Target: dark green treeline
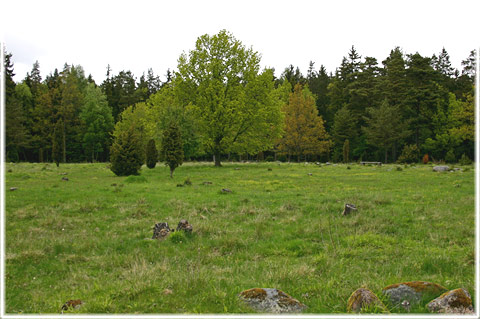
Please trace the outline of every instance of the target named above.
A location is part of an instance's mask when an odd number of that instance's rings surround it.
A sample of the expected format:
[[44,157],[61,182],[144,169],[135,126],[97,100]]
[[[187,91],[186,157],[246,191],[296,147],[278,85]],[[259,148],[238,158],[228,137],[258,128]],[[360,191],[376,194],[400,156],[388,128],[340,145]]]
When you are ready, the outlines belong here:
[[[418,161],[426,154],[433,160],[457,161],[462,156],[474,157],[474,104],[475,50],[462,63],[462,70],[453,69],[447,50],[442,49],[438,55],[424,57],[417,53],[407,54],[397,47],[391,50],[387,58],[379,63],[375,57],[362,57],[353,46],[334,73],[329,73],[322,65],[317,69],[312,61],[306,75],[302,74],[297,66],[289,65],[275,81],[275,88],[289,82],[293,91],[296,84],[301,84],[313,93],[318,113],[324,119],[331,146],[328,154],[310,155],[305,160],[355,161],[364,160],[395,162],[404,150],[416,149]],[[44,79],[40,76],[40,66],[37,61],[25,78],[19,84],[13,81],[14,67],[11,61],[12,55],[5,53],[6,139],[6,161],[52,162],[55,158],[53,150],[61,162],[108,161],[114,127],[124,110],[141,102],[148,102],[151,95],[160,94],[176,76],[168,69],[165,83],[150,69],[138,79],[129,71],[120,71],[115,76],[108,65],[105,80],[99,85],[90,76],[86,77],[82,66],[65,64],[60,72],[56,69]],[[288,158],[275,148],[262,154],[247,154],[252,158],[275,159],[284,160]],[[211,154],[191,154],[190,159],[211,159]],[[221,154],[234,159],[243,154]],[[347,140],[348,152],[343,151]]]

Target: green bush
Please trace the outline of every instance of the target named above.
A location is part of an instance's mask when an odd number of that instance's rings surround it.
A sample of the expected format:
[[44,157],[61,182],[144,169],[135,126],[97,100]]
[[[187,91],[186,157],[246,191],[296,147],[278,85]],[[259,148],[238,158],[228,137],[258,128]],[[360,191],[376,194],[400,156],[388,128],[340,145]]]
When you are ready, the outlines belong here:
[[113,142],[111,149],[110,157],[111,165],[110,169],[118,176],[138,175],[144,160],[144,151],[140,135],[132,124],[128,129],[119,132]]
[[178,166],[182,165],[184,157],[183,146],[180,129],[178,127],[174,122],[164,131],[162,143],[162,147],[161,151],[165,161],[165,164],[170,167],[170,177],[173,178],[173,172]]
[[418,148],[415,144],[411,144],[413,145],[405,145],[402,152],[397,161],[399,163],[417,163],[420,159],[420,152]]
[[451,148],[447,153],[445,157],[445,162],[448,163],[454,163],[456,162],[456,158],[453,150]]
[[472,164],[472,160],[464,153],[461,157],[459,161],[459,164],[462,165],[470,165]]
[[147,144],[146,151],[146,166],[151,169],[153,169],[155,167],[158,160],[158,152],[156,147],[155,142],[152,138]]

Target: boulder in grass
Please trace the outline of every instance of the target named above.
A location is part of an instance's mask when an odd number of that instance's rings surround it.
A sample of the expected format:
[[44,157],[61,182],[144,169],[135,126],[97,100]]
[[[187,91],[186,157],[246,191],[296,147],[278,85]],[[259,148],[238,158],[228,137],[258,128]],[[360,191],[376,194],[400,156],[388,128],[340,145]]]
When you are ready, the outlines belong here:
[[355,291],[352,294],[349,298],[347,302],[347,312],[357,312],[355,313],[364,312],[370,312],[374,310],[379,310],[383,312],[388,312],[387,308],[373,292],[368,289],[364,288],[360,288]]
[[433,169],[433,171],[438,172],[448,171],[451,168],[448,166],[434,166]]
[[242,300],[252,308],[260,312],[273,313],[298,313],[307,308],[307,306],[282,291],[275,288],[253,288],[248,290],[242,291],[239,295],[240,299]]
[[410,282],[407,282],[390,285],[386,287],[381,291],[388,296],[390,300],[393,304],[398,305],[407,300],[411,305],[418,304],[423,300],[430,298],[435,298],[439,296],[448,290],[444,287],[438,284],[422,281],[414,281]]
[[449,291],[443,294],[426,305],[431,312],[439,313],[458,314],[474,314],[471,297],[467,290],[462,288]]

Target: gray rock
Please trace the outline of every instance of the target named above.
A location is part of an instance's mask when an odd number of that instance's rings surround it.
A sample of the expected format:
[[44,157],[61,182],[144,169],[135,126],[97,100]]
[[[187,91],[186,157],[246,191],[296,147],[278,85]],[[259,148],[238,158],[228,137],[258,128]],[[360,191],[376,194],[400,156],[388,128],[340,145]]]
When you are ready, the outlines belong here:
[[427,307],[431,312],[440,313],[471,314],[474,314],[471,296],[467,290],[462,288],[452,290],[445,293],[428,303]]
[[407,282],[395,284],[385,287],[382,292],[389,297],[390,301],[394,304],[399,305],[406,300],[412,305],[420,303],[425,297],[431,297],[435,298],[447,290],[446,288],[437,284],[428,282],[420,281],[415,281],[411,282]]
[[170,231],[171,231],[167,222],[164,222],[155,224],[153,230],[153,235],[152,239],[163,239],[169,235]]
[[14,191],[18,189],[17,187],[12,187],[11,186],[10,191]]
[[434,166],[433,169],[433,171],[438,172],[448,171],[451,168],[448,166]]
[[242,291],[239,295],[240,299],[242,300],[252,308],[260,312],[275,313],[298,313],[307,308],[307,306],[282,291],[275,288],[253,288],[248,290]]
[[232,191],[230,190],[231,189],[225,188],[220,191],[223,193],[232,193]]
[[182,230],[186,232],[190,233],[194,230],[193,229],[192,225],[189,224],[187,220],[183,219],[178,223],[176,230],[178,231]]
[[70,180],[66,177],[62,177],[62,181],[68,181]]

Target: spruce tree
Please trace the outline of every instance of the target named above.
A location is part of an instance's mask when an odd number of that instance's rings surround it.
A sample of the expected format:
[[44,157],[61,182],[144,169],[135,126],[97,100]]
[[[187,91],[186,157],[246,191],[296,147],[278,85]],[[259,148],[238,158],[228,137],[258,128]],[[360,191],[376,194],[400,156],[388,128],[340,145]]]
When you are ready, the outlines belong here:
[[150,139],[148,143],[146,149],[146,164],[148,168],[152,169],[155,167],[158,160],[158,152],[155,143],[154,139]]
[[180,131],[176,124],[172,123],[164,132],[163,136],[162,145],[162,154],[166,165],[170,167],[170,177],[173,178],[173,173],[176,167],[180,166],[183,162],[184,156],[183,148],[183,144]]
[[111,162],[111,170],[118,176],[138,175],[144,159],[144,150],[142,146],[141,137],[133,124],[130,127],[115,134],[116,137],[111,148],[110,160]]
[[343,159],[344,163],[348,163],[349,161],[349,154],[350,150],[349,141],[350,140],[346,139],[343,146]]
[[61,119],[57,121],[57,122],[54,129],[52,141],[52,154],[53,160],[56,164],[59,168],[59,164],[62,158],[62,137],[63,123]]

